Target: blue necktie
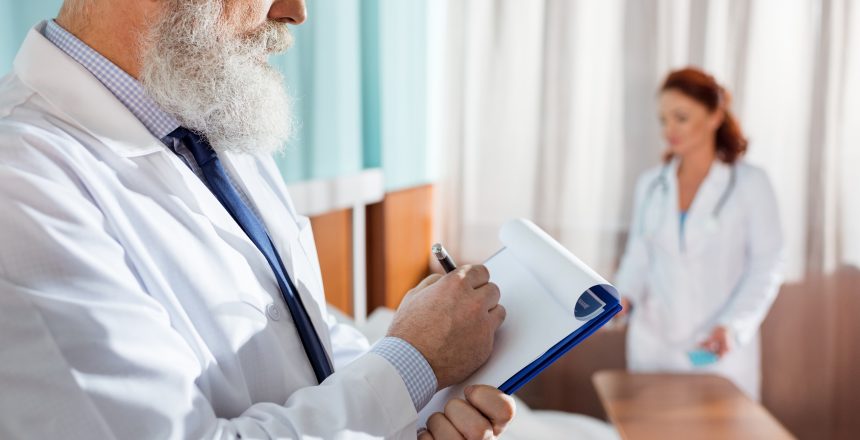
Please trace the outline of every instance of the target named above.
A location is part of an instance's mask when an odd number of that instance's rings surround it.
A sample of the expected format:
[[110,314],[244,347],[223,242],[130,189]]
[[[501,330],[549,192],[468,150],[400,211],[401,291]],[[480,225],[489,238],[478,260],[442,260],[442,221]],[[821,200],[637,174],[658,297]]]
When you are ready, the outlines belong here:
[[193,155],[207,182],[211,191],[236,221],[265,257],[274,273],[283,297],[291,314],[305,351],[319,383],[329,376],[333,371],[321,342],[303,305],[295,287],[288,274],[262,222],[244,202],[228,177],[217,155],[205,139],[187,129],[180,127],[167,137],[177,139],[185,145]]

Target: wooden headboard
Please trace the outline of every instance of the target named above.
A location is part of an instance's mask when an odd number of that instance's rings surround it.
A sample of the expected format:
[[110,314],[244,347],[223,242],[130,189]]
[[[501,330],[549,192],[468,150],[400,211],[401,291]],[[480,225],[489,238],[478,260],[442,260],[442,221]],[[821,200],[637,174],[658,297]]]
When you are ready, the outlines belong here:
[[396,309],[404,295],[429,273],[430,251],[433,229],[433,185],[424,185],[385,193],[381,170],[367,170],[358,175],[289,185],[289,190],[299,213],[311,218],[328,303],[361,323],[368,313],[381,306]]

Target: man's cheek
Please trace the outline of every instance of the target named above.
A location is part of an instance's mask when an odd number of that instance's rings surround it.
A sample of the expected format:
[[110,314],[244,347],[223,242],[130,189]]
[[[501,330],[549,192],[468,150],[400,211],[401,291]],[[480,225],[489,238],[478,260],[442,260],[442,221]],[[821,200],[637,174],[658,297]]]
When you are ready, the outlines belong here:
[[272,4],[272,0],[227,0],[225,6],[228,17],[228,22],[237,35],[245,35],[254,34],[265,25],[267,21],[268,11]]

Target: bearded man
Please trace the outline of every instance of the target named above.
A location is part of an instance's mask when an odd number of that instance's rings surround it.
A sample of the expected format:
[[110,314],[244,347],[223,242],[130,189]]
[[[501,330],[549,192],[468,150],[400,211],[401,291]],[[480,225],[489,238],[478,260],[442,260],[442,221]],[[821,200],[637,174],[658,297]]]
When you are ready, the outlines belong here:
[[353,329],[337,324],[327,312],[309,219],[297,215],[270,155],[290,137],[292,119],[281,76],[266,62],[269,55],[287,50],[292,40],[289,28],[306,20],[304,0],[66,0],[57,19],[38,24],[29,34],[14,63],[14,72],[0,81],[0,438],[128,439],[147,438],[491,438],[500,434],[513,416],[513,400],[491,387],[477,385],[428,419],[426,431],[417,432],[417,413],[436,391],[465,379],[486,361],[506,311],[498,304],[499,292],[483,266],[465,266],[447,275],[427,278],[407,295],[384,339],[372,347]]

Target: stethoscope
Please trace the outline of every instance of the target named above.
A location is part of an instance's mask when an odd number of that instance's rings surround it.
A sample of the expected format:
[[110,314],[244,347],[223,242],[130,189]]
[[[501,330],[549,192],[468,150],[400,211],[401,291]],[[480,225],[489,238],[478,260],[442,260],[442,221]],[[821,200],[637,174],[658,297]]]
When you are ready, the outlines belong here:
[[[648,209],[653,200],[654,193],[660,188],[663,196],[667,199],[669,186],[668,175],[671,168],[671,163],[666,163],[659,174],[649,185],[646,191],[640,210],[640,234],[644,236],[648,236],[645,224],[647,219]],[[737,172],[736,167],[730,165],[730,178],[717,203],[711,213],[705,226],[707,233],[715,233],[719,227],[719,217],[722,210],[732,193],[736,184]],[[660,209],[660,216],[654,226],[650,231],[653,233],[665,219],[666,213],[666,209]]]

